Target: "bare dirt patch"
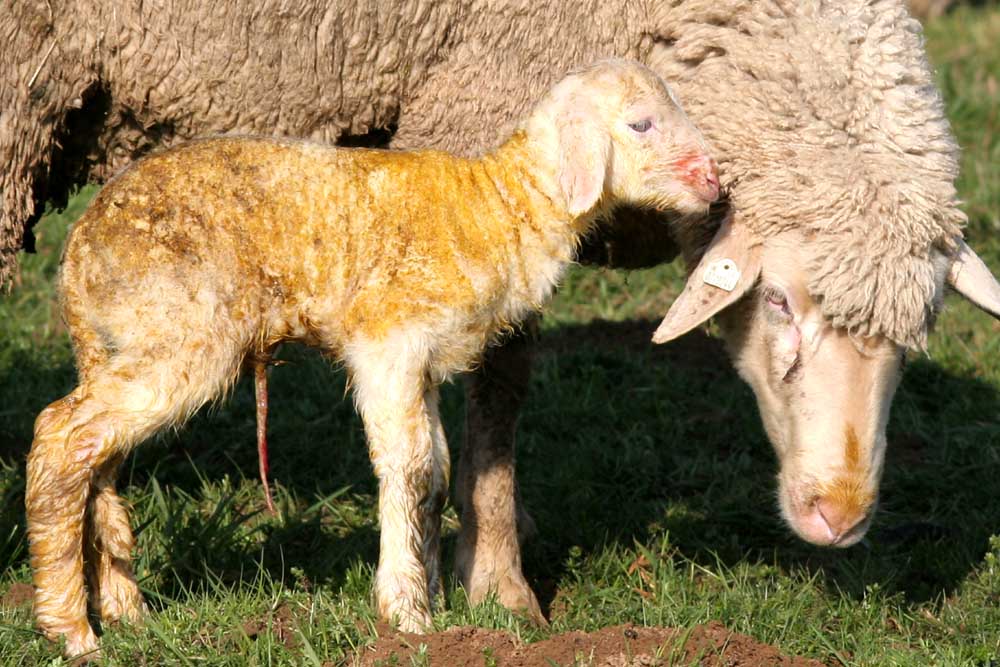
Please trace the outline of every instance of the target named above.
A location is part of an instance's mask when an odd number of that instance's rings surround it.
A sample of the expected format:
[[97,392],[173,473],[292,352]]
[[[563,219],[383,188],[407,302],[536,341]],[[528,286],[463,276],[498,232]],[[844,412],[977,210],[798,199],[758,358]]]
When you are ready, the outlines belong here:
[[569,632],[530,644],[523,644],[508,632],[470,627],[458,627],[425,636],[387,631],[373,644],[358,651],[351,664],[361,667],[420,664],[447,667],[541,667],[563,666],[614,667],[655,667],[671,665],[699,665],[705,667],[824,667],[823,663],[806,658],[786,656],[773,646],[761,643],[748,636],[732,632],[720,623],[713,622],[687,630],[627,625],[605,628],[591,633]]
[[30,584],[20,583],[14,583],[8,589],[0,598],[0,608],[13,609],[31,605],[33,601],[33,588]]
[[297,648],[299,641],[295,635],[296,621],[293,613],[287,604],[281,604],[274,610],[263,615],[246,620],[241,627],[242,632],[249,638],[254,640],[267,632],[272,633],[277,640],[288,649]]

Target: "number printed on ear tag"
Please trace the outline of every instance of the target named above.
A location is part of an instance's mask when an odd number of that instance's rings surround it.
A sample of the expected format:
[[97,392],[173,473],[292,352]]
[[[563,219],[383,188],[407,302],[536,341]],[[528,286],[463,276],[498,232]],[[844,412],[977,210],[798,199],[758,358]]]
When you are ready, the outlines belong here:
[[703,274],[703,282],[730,292],[734,289],[739,279],[741,274],[736,264],[733,260],[727,258],[723,258],[710,263]]

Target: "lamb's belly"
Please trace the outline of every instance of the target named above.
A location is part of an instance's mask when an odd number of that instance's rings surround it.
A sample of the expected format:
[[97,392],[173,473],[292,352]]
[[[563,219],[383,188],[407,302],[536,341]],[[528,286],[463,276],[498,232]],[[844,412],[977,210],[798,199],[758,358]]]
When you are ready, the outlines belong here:
[[447,337],[443,340],[432,350],[429,368],[430,378],[435,382],[442,382],[451,378],[454,374],[473,370],[480,361],[491,336],[485,331]]

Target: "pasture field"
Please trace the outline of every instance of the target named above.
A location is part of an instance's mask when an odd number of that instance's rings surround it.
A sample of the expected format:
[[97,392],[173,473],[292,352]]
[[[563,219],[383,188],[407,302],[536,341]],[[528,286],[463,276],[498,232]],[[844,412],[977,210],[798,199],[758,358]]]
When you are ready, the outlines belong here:
[[[834,665],[1000,665],[1000,323],[951,296],[926,355],[912,355],[893,408],[881,508],[865,542],[846,550],[824,550],[796,540],[777,517],[774,456],[761,428],[751,391],[735,376],[718,341],[698,332],[665,347],[652,347],[648,338],[683,283],[679,265],[640,272],[576,269],[546,312],[532,388],[519,428],[518,470],[522,493],[540,531],[525,548],[525,571],[551,617],[550,628],[533,628],[491,602],[472,609],[452,579],[446,582],[446,609],[435,616],[435,626],[471,625],[508,630],[526,642],[625,623],[685,627],[715,621],[793,654]],[[120,480],[138,535],[135,568],[153,612],[142,628],[106,627],[103,642],[107,665],[350,665],[355,651],[380,633],[368,597],[377,554],[376,490],[359,421],[345,396],[344,375],[311,351],[288,347],[271,373],[270,459],[281,518],[267,515],[257,478],[252,384],[244,377],[226,402],[198,414],[185,428],[140,448],[126,463]],[[70,346],[58,317],[52,285],[65,232],[97,188],[89,186],[38,225],[39,254],[24,257],[18,283],[0,302],[0,665],[59,665],[58,650],[35,631],[21,595],[29,579],[23,510],[24,464],[35,415],[75,383]],[[1000,269],[1000,4],[976,2],[928,25],[928,45],[964,155],[960,188],[971,219],[967,238],[997,274]],[[443,411],[454,454],[463,438],[463,395],[460,382],[443,389]],[[450,565],[458,514],[449,506],[445,518],[445,559]],[[428,664],[419,644],[412,655],[386,664]]]

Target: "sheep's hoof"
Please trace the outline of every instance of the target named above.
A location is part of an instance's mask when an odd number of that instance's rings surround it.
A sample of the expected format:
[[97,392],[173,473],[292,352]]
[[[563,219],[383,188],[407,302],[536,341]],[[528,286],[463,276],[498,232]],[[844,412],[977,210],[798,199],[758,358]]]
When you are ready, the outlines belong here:
[[537,525],[533,518],[524,507],[522,503],[518,502],[516,509],[516,524],[519,544],[523,547],[524,544],[534,538],[538,533]]
[[523,578],[519,576],[516,580],[512,577],[501,583],[497,589],[499,602],[505,607],[525,618],[533,624],[544,627],[548,625],[548,621],[544,616],[535,595]]

